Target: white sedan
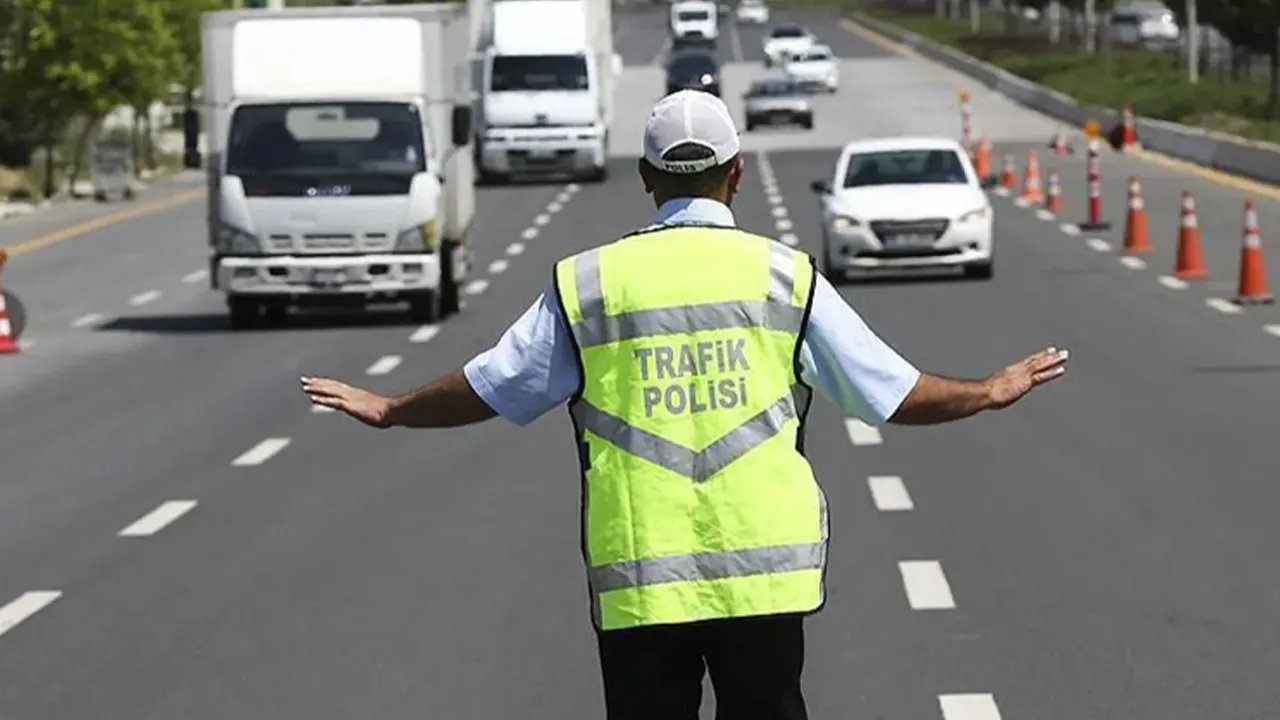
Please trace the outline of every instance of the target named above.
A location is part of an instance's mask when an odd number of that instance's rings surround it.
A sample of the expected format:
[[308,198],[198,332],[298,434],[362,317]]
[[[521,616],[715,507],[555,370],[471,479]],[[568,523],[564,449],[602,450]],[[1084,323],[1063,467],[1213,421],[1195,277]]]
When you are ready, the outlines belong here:
[[746,24],[766,24],[769,19],[769,11],[767,6],[760,0],[740,0],[736,10],[736,18],[739,23]]
[[835,280],[853,274],[891,273],[945,267],[962,269],[966,277],[989,279],[993,272],[993,209],[961,144],[947,138],[895,138],[854,142],[844,146],[830,179],[814,181],[813,188],[820,196],[824,271]]
[[794,55],[809,50],[815,43],[815,36],[798,25],[781,25],[772,29],[762,44],[766,66],[771,66],[776,63],[781,64]]
[[815,45],[807,50],[794,55],[785,63],[784,70],[788,77],[806,89],[835,92],[838,86],[838,68],[836,59],[830,48],[824,45]]

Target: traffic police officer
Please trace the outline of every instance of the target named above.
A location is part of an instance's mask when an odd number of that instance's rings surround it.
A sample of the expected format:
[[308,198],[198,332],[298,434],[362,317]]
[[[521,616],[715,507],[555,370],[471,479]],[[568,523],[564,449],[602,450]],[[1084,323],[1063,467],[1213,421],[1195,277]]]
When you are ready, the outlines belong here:
[[703,674],[710,672],[720,720],[792,720],[806,717],[800,682],[803,654],[803,617],[822,607],[827,540],[825,498],[803,453],[803,427],[812,387],[866,423],[933,424],[1008,405],[1064,372],[1067,353],[1050,347],[978,382],[920,373],[878,338],[820,274],[807,254],[736,228],[730,207],[744,174],[738,135],[725,104],[710,94],[681,90],[658,101],[646,124],[640,176],[659,211],[653,225],[556,263],[552,287],[488,350],[451,375],[401,397],[385,397],[332,380],[303,378],[303,388],[313,402],[338,409],[372,426],[450,427],[500,416],[522,425],[567,401],[576,434],[584,485],[584,549],[609,720],[681,720],[697,718]]

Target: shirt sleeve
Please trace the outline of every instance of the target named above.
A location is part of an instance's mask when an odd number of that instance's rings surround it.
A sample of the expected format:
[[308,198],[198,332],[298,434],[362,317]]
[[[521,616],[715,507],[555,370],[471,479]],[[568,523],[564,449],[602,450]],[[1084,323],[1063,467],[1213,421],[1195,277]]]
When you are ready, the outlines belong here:
[[580,385],[580,372],[569,329],[560,311],[553,288],[548,288],[501,337],[492,348],[479,354],[464,366],[465,378],[479,397],[503,418],[517,425],[527,425],[548,411],[568,401]]
[[891,417],[918,382],[920,372],[873,332],[858,314],[820,273],[815,273],[814,297],[801,353],[802,379],[845,412],[871,425],[881,425]]

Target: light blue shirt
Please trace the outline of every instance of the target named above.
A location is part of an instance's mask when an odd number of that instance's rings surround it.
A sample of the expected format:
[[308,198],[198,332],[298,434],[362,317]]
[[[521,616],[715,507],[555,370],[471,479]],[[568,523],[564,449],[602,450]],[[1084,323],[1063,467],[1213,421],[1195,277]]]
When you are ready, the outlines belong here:
[[[812,306],[801,350],[802,381],[839,406],[845,413],[873,425],[883,424],[893,414],[919,380],[919,371],[879,338],[822,275],[817,273]],[[495,412],[514,424],[525,425],[568,401],[580,386],[580,373],[570,329],[561,314],[553,285],[505,332],[494,347],[474,357],[463,369],[470,386]],[[705,224],[735,226],[734,216],[728,206],[707,198],[676,198],[661,205],[655,225]]]

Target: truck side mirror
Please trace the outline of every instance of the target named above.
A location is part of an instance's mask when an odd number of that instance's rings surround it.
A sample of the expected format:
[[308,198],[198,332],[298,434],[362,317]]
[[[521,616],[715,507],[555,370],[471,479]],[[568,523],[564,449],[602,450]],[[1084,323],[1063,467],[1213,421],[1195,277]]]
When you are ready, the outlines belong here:
[[472,108],[467,105],[456,105],[452,108],[451,121],[451,139],[454,147],[464,147],[470,142],[472,130]]
[[811,182],[811,189],[816,193],[822,195],[830,194],[831,190],[830,182],[823,180],[815,180]]

